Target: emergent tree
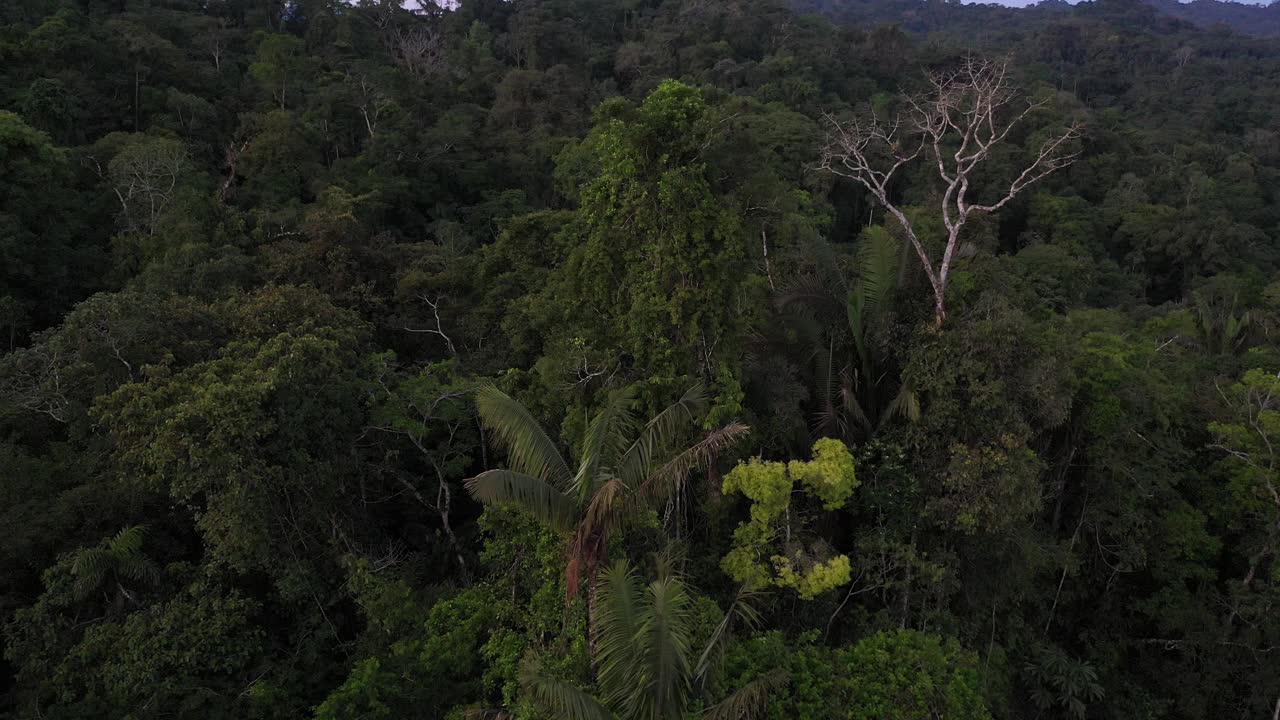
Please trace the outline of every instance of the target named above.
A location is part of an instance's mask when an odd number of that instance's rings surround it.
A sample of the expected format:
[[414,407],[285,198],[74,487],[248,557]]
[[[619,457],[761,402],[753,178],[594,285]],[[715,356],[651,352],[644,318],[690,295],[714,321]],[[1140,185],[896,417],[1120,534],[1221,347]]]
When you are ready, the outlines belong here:
[[[1004,190],[1001,198],[989,204],[974,204],[968,196],[977,169],[1026,117],[1048,101],[1028,101],[1020,111],[1013,108],[1021,94],[1010,85],[1008,63],[969,57],[955,70],[929,74],[929,90],[922,96],[903,95],[906,111],[890,120],[881,119],[874,112],[844,123],[827,114],[831,129],[821,157],[820,168],[858,182],[898,221],[919,257],[934,294],[936,319],[940,326],[946,318],[946,288],[962,230],[973,216],[998,211],[1029,186],[1075,161],[1079,154],[1076,141],[1082,135],[1082,124],[1073,121],[1065,130],[1047,136],[1036,155]],[[944,187],[940,211],[947,235],[940,264],[932,258],[910,218],[891,197],[891,184],[896,173],[919,157],[933,155]]]

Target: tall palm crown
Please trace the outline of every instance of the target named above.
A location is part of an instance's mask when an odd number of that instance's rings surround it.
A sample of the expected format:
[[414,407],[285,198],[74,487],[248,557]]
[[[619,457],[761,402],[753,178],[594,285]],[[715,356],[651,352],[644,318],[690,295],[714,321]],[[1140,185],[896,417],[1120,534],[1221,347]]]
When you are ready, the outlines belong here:
[[114,585],[117,606],[122,606],[124,600],[136,603],[138,598],[126,585],[152,584],[159,579],[160,572],[154,562],[144,554],[145,526],[133,526],[122,529],[113,537],[102,542],[99,546],[82,550],[75,557],[71,570],[75,579],[74,588],[77,598],[86,599],[108,584]]
[[851,283],[844,275],[830,245],[817,240],[812,247],[816,270],[813,275],[799,277],[775,298],[780,311],[804,314],[787,320],[809,338],[815,367],[816,397],[819,403],[816,430],[850,440],[871,435],[882,422],[898,414],[914,422],[919,418],[919,400],[910,384],[901,382],[892,400],[882,396],[889,373],[870,345],[871,324],[888,311],[904,265],[903,247],[884,229],[875,225],[862,232],[855,259],[857,278]]
[[[532,664],[525,667],[521,680],[532,700],[566,720],[683,720],[691,700],[707,678],[729,639],[731,625],[735,620],[755,625],[759,618],[748,602],[749,594],[740,594],[699,654],[695,656],[693,603],[683,578],[663,564],[656,579],[644,585],[624,559],[603,570],[595,587],[591,644],[596,680],[594,694],[547,674]],[[764,674],[703,711],[704,720],[738,720],[754,716],[768,698],[768,693],[788,681],[786,674],[777,670]]]
[[476,405],[482,422],[507,451],[509,468],[486,471],[468,480],[465,486],[474,498],[485,503],[515,503],[549,526],[574,533],[566,570],[567,593],[575,595],[582,575],[592,576],[605,554],[608,536],[635,511],[666,499],[681,488],[690,471],[708,464],[719,451],[747,432],[747,425],[730,424],[710,432],[692,446],[680,443],[697,425],[707,403],[703,388],[698,385],[643,425],[635,416],[636,402],[630,389],[611,393],[604,406],[590,422],[577,464],[573,467],[524,406],[493,386],[484,386],[476,392]]

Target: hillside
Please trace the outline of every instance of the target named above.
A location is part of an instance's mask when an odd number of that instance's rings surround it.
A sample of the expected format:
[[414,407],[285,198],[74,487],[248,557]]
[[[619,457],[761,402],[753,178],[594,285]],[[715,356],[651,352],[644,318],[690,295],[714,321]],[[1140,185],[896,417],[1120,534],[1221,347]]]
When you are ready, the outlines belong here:
[[[1024,7],[1014,8],[992,3],[962,5],[939,0],[795,0],[792,5],[800,11],[823,14],[838,22],[848,23],[897,24],[911,32],[938,32],[962,34],[968,36],[985,34],[993,28],[1041,26],[1064,14],[1070,14],[1074,5],[1060,0],[1047,0]],[[1174,0],[1141,0],[1146,4],[1169,16],[1209,29],[1220,26],[1245,35],[1262,36],[1280,35],[1280,3],[1265,5],[1214,0],[1196,0],[1189,2]]]
[[1147,0],[1153,6],[1165,13],[1188,21],[1203,27],[1222,25],[1241,33],[1260,36],[1280,36],[1280,4],[1259,5],[1213,0],[1197,0],[1187,3],[1177,2],[1177,0]]

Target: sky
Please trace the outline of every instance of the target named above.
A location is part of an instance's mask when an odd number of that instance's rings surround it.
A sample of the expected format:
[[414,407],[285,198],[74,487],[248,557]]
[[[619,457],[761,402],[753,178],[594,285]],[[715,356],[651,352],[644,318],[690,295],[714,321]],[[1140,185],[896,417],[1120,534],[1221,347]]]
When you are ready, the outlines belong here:
[[[1025,7],[1028,5],[1033,4],[1038,0],[961,0],[967,4],[972,4],[978,2],[986,2],[1003,5],[1010,7]],[[1261,5],[1266,5],[1270,4],[1271,0],[1231,0],[1242,4]],[[413,9],[420,6],[420,0],[403,0],[403,5],[407,8]],[[1080,0],[1065,0],[1074,4]],[[433,0],[425,0],[430,3]],[[446,6],[450,0],[446,0]],[[1181,0],[1185,2],[1189,0]]]

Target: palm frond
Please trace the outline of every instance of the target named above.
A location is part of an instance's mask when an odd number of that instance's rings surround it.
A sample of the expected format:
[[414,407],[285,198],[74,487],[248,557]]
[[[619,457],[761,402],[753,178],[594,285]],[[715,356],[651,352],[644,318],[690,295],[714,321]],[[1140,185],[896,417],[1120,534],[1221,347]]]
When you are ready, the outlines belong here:
[[861,235],[856,258],[859,275],[847,304],[848,324],[864,373],[872,373],[870,350],[868,346],[868,332],[870,324],[882,311],[897,282],[897,265],[899,261],[898,244],[894,237],[881,226],[873,226],[865,229]]
[[696,384],[685,392],[680,399],[657,414],[648,422],[624,454],[619,464],[619,476],[634,487],[649,475],[655,458],[672,445],[681,433],[696,425],[707,404],[706,388],[701,384]]
[[753,605],[763,594],[759,591],[750,589],[744,585],[739,590],[732,604],[710,637],[700,656],[695,669],[695,676],[704,686],[723,658],[724,652],[732,635],[735,624],[741,624],[751,629],[758,627],[762,617]]
[[636,675],[641,661],[636,642],[644,609],[639,582],[627,562],[621,559],[602,572],[595,586],[595,597],[592,606],[592,621],[591,638],[594,660],[601,689],[606,703],[616,707],[625,704],[634,692]]
[[658,502],[670,497],[680,491],[692,470],[709,468],[724,450],[731,446],[750,432],[750,427],[741,423],[731,423],[710,431],[699,441],[667,462],[652,473],[645,481],[640,493],[651,502]]
[[108,544],[109,551],[121,557],[141,553],[147,531],[146,527],[140,525],[125,528],[119,531]]
[[865,359],[867,355],[866,338],[866,306],[865,299],[860,291],[856,290],[851,293],[846,305],[847,324],[855,345],[855,349],[861,359]]
[[774,297],[774,305],[777,310],[788,313],[805,313],[825,319],[839,318],[844,311],[844,302],[847,295],[843,288],[833,288],[818,275],[800,275],[788,282]]
[[594,491],[602,470],[616,470],[626,448],[628,439],[634,434],[636,422],[634,414],[635,400],[631,389],[611,392],[604,406],[597,414],[588,426],[577,472],[571,481],[572,493],[577,497],[579,505],[585,505]]
[[508,451],[508,461],[516,471],[541,479],[558,489],[568,489],[572,476],[570,469],[554,443],[547,435],[524,406],[492,385],[485,385],[476,390],[476,406],[481,419],[485,426],[491,430],[497,441]]
[[624,522],[631,508],[627,500],[625,484],[618,478],[611,478],[600,485],[590,499],[570,545],[566,574],[566,595],[571,598],[577,595],[580,579],[585,574],[590,576],[604,555],[610,535]]
[[683,582],[677,576],[652,581],[646,589],[644,606],[635,640],[640,661],[636,675],[632,681],[634,689],[625,706],[632,717],[678,718],[683,716],[685,703],[689,694],[691,675],[690,650],[690,601]]
[[885,305],[896,284],[897,278],[897,266],[899,261],[898,242],[887,230],[880,226],[874,226],[865,229],[862,234],[857,254],[857,263],[859,276],[855,293],[861,297],[863,319],[869,319],[877,315]]
[[775,669],[756,678],[734,692],[719,703],[707,709],[703,716],[705,720],[751,720],[764,716],[769,698],[772,693],[788,684],[790,680],[788,673],[780,669]]
[[511,503],[522,507],[546,524],[560,530],[570,529],[578,515],[577,507],[571,499],[541,478],[511,470],[497,469],[484,472],[466,481],[465,486],[472,497],[478,501],[486,504]]
[[141,554],[137,554],[124,557],[116,558],[116,572],[120,577],[142,583],[155,583],[159,578],[159,569],[150,559]]
[[569,683],[546,674],[535,668],[526,667],[521,678],[525,691],[534,703],[551,711],[555,717],[570,720],[612,720],[612,715],[599,701],[583,690]]
[[[869,434],[873,428],[870,418],[858,396],[858,384],[853,375],[850,371],[846,370],[840,373],[841,384],[839,392],[843,411],[847,413]],[[867,388],[867,395],[874,401],[874,393],[870,392],[871,388]],[[864,379],[864,383],[869,382]]]
[[71,568],[71,572],[74,577],[74,589],[76,596],[80,599],[84,599],[90,596],[100,587],[114,566],[114,556],[109,550],[100,547],[83,550],[76,555]]
[[912,423],[918,423],[921,418],[921,408],[919,396],[910,382],[904,382],[895,397],[886,409],[880,421],[882,425],[892,417],[901,417]]
[[847,278],[841,270],[841,265],[835,253],[833,246],[821,237],[814,237],[810,244],[811,252],[815,261],[816,272],[823,282],[832,292],[837,297],[845,297],[849,292],[849,284]]
[[588,534],[606,537],[616,528],[625,509],[627,486],[618,478],[610,478],[601,484],[593,495],[584,511],[580,525]]
[[848,432],[847,422],[840,410],[840,376],[842,369],[838,368],[834,353],[830,347],[817,347],[814,352],[814,357],[817,398],[819,405],[814,417],[815,430],[820,434],[844,437]]

